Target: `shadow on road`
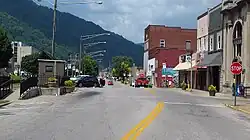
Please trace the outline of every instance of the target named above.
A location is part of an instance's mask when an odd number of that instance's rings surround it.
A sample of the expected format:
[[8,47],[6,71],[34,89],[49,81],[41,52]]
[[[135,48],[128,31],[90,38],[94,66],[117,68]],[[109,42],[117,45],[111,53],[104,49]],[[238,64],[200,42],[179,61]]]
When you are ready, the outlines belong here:
[[83,93],[78,95],[78,98],[85,98],[94,96],[102,94],[102,92],[92,91],[87,91],[89,92],[85,92]]

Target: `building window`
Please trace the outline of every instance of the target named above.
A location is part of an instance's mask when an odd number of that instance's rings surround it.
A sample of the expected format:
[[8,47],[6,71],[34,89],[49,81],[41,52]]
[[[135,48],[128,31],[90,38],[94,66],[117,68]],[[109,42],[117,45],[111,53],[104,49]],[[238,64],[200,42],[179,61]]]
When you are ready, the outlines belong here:
[[221,37],[222,36],[218,35],[217,42],[217,49],[221,49]]
[[148,50],[148,42],[147,40],[144,44],[144,49],[145,51]]
[[214,37],[210,36],[210,51],[213,51],[213,38]]
[[165,48],[165,39],[160,39],[160,46],[161,48]]
[[45,68],[45,72],[53,72],[53,66],[46,66]]
[[206,36],[204,39],[204,50],[207,50],[207,47],[206,44],[207,46],[206,41]]
[[17,62],[17,53],[18,49],[15,45],[14,48],[14,52],[13,56],[14,58],[14,62]]
[[155,60],[155,68],[158,68],[158,60]]
[[201,51],[203,47],[202,46],[202,37],[200,40],[200,47],[199,51]]

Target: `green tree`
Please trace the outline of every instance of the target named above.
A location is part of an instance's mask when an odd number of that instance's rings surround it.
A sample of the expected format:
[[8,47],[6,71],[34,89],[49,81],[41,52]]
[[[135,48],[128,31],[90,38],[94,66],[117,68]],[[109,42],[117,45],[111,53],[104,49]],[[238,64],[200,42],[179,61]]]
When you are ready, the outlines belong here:
[[134,60],[130,57],[124,56],[117,56],[112,58],[112,62],[113,66],[114,74],[116,77],[123,77],[124,72],[126,74],[128,74],[130,71],[130,67],[132,67],[133,61]]
[[120,76],[119,75],[116,69],[114,67],[112,70],[112,76],[116,77]]
[[91,75],[96,76],[98,75],[98,65],[96,61],[90,56],[84,56],[83,59],[82,63],[83,69],[83,73],[87,75]]
[[41,53],[34,53],[30,55],[28,55],[22,58],[21,67],[22,70],[27,72],[33,75],[39,74],[38,73],[38,59],[54,59],[51,56],[44,52],[39,52]]
[[8,67],[8,63],[11,58],[12,58],[13,54],[12,52],[13,52],[10,41],[9,40],[7,36],[7,34],[0,26],[0,68]]

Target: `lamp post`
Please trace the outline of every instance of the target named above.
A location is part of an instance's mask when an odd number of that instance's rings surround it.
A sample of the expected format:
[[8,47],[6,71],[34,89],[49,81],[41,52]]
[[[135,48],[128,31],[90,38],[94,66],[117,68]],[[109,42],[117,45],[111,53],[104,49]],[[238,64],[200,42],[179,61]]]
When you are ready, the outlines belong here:
[[[51,50],[52,48],[51,54],[53,58],[55,55],[55,42],[56,26],[56,17],[57,7],[58,1],[56,0],[54,0],[54,4],[52,3],[48,0],[45,1],[49,2],[52,6],[53,4],[53,24],[52,39],[52,43]],[[90,1],[88,2],[60,2],[58,3],[66,5],[77,4],[89,4],[93,3],[98,4],[103,4],[103,2],[101,1]],[[40,2],[43,0],[38,0],[36,1]]]
[[192,55],[191,42],[190,40],[186,40],[185,46],[186,50],[190,55],[191,59],[190,61],[191,65],[190,72],[190,91],[192,91],[192,86],[193,82],[192,79],[193,81],[192,67],[193,67],[192,64]]
[[[106,44],[106,42],[97,42],[93,43],[90,43],[82,45],[85,47],[89,47],[100,44]],[[82,69],[81,67],[82,57],[82,47],[80,44],[80,50],[79,63],[79,71],[83,70]],[[84,48],[84,50],[84,56],[86,53]],[[84,72],[85,74],[85,71]]]
[[86,54],[88,55],[92,55],[100,53],[105,53],[107,51],[105,50],[99,50],[101,51],[90,52]]
[[[79,60],[79,69],[81,72],[81,67],[82,53],[82,41],[94,38],[101,36],[107,35],[108,36],[112,34],[108,33],[99,33],[101,34],[96,34],[88,35],[80,36],[80,44],[79,49],[80,53]],[[100,41],[98,44],[98,42],[96,43],[92,43],[84,44],[89,47],[95,45],[100,44],[100,43]],[[101,42],[101,43],[104,43],[104,44],[107,42]]]

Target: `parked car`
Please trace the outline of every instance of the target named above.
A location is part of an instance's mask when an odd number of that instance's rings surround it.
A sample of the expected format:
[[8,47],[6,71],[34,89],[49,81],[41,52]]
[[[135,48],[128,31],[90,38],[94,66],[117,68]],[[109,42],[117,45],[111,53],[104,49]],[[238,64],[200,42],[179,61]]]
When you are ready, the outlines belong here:
[[135,87],[148,87],[149,81],[145,78],[137,78],[135,82]]
[[80,77],[85,77],[90,75],[79,75],[75,77],[71,77],[70,80],[73,80],[71,81],[76,82],[80,79],[82,78]]
[[109,79],[108,81],[108,85],[113,85],[113,80]]
[[76,86],[79,87],[100,87],[100,84],[97,78],[98,77],[92,76],[85,76],[81,77],[76,83]]

